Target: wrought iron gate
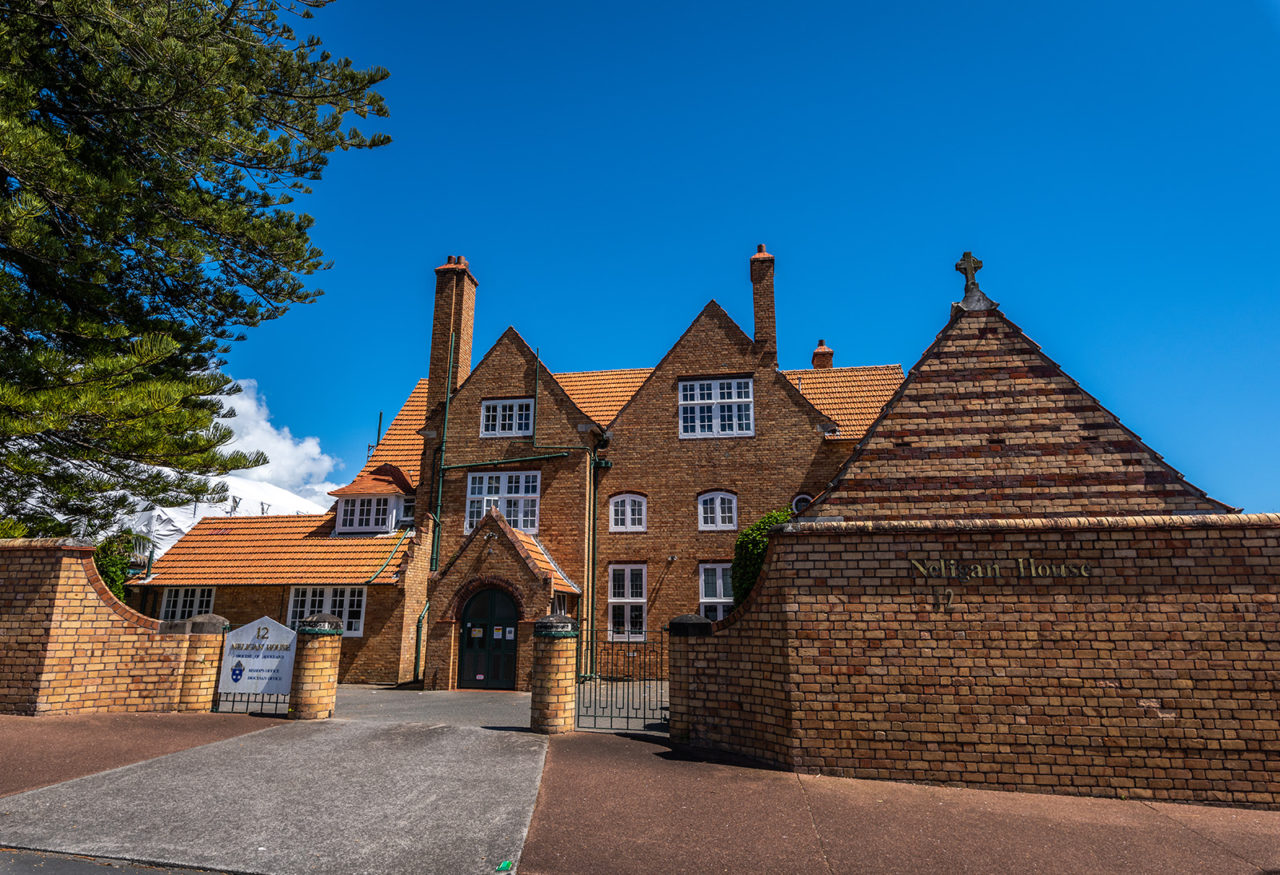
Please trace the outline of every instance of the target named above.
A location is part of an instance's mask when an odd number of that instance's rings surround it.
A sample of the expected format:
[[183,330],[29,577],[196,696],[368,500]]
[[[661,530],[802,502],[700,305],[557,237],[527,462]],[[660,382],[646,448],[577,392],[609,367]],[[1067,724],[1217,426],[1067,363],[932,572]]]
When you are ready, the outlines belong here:
[[583,630],[578,637],[577,667],[578,673],[576,726],[580,729],[666,733],[668,728],[667,634],[665,629],[646,631],[644,640],[611,640],[607,630]]

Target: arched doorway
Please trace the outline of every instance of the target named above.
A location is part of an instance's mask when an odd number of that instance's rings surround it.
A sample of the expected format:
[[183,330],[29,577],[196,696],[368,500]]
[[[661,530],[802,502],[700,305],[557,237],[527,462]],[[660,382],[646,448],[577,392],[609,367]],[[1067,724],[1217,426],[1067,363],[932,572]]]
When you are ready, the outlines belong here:
[[516,636],[518,612],[515,602],[510,596],[498,589],[490,588],[476,593],[465,605],[460,616],[459,669],[457,687],[467,689],[514,689],[516,680]]

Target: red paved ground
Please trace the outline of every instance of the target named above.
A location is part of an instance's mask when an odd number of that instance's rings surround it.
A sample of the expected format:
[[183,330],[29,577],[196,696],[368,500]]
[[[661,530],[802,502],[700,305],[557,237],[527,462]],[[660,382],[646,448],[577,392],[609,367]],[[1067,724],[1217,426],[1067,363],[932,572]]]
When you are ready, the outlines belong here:
[[1280,867],[1280,813],[1102,799],[968,790],[808,776],[684,758],[656,742],[594,733],[576,733],[551,739],[539,797],[519,867],[521,873],[564,873],[767,872],[771,873],[932,872],[1168,873],[1173,872],[1255,873]]
[[5,796],[256,731],[284,722],[280,719],[237,714],[185,713],[99,713],[82,715],[33,717],[0,715],[0,796]]

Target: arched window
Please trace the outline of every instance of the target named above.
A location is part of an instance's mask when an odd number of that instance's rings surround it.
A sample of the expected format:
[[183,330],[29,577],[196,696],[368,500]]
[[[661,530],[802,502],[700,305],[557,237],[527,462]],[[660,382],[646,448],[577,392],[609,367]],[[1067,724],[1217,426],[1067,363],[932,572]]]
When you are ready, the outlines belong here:
[[795,496],[792,501],[791,505],[792,511],[796,514],[802,513],[812,502],[812,496],[803,493]]
[[728,492],[717,491],[701,494],[698,500],[698,526],[700,530],[734,530],[738,529],[737,516],[737,496]]
[[624,494],[611,497],[610,502],[609,532],[642,532],[647,530],[647,500],[644,496],[636,494]]

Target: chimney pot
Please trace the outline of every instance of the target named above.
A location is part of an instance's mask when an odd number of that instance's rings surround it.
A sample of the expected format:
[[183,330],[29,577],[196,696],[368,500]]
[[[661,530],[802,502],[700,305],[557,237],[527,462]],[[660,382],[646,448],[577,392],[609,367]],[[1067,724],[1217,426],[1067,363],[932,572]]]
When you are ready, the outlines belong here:
[[834,353],[832,349],[826,346],[825,340],[819,339],[817,348],[813,352],[811,361],[813,369],[829,369],[833,367],[833,361]]

